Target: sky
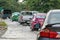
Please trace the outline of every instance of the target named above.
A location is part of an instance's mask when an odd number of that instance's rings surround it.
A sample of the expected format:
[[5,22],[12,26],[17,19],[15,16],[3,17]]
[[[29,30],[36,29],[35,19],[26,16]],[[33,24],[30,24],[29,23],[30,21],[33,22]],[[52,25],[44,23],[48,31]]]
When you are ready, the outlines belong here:
[[22,2],[24,0],[19,0],[19,2]]

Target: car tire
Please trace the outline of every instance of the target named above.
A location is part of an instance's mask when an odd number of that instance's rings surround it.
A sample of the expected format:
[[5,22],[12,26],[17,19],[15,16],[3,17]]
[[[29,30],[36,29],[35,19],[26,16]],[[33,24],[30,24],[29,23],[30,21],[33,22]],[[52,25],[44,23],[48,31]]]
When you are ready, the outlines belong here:
[[35,28],[36,31],[38,31],[38,28]]
[[11,18],[9,17],[8,17],[9,19]]
[[31,29],[31,31],[34,31],[34,29]]
[[30,26],[30,23],[27,23],[27,26]]
[[22,22],[20,22],[20,24],[25,24]]

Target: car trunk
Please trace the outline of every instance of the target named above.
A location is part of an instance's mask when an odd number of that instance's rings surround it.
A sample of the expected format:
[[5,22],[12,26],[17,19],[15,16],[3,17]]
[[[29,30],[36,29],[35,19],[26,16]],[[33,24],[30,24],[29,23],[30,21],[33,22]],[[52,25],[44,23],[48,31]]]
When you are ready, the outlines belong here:
[[53,25],[52,27],[48,27],[51,31],[60,32],[60,25]]
[[45,19],[43,18],[36,18],[36,20],[35,21],[39,23],[40,23],[41,27],[43,24]]
[[30,15],[24,15],[23,18],[23,20],[32,20],[30,19],[34,16]]

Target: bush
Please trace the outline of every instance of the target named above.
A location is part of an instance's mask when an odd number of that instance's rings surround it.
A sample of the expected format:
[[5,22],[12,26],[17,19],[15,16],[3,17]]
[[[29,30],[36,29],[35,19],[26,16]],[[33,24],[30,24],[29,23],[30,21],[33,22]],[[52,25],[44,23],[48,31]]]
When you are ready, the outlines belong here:
[[4,22],[0,22],[0,26],[6,26],[8,25]]

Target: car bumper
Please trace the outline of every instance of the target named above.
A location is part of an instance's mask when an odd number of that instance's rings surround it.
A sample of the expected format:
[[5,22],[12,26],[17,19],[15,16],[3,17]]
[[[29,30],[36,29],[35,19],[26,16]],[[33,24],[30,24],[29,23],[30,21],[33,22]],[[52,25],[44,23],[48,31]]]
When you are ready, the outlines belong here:
[[35,28],[40,28],[40,25],[37,23],[33,24],[31,24],[32,29]]
[[26,23],[30,23],[30,20],[22,20],[24,21],[20,21]]
[[38,40],[60,40],[60,39],[50,38],[39,37]]
[[18,21],[18,19],[13,18],[12,20],[14,21]]

